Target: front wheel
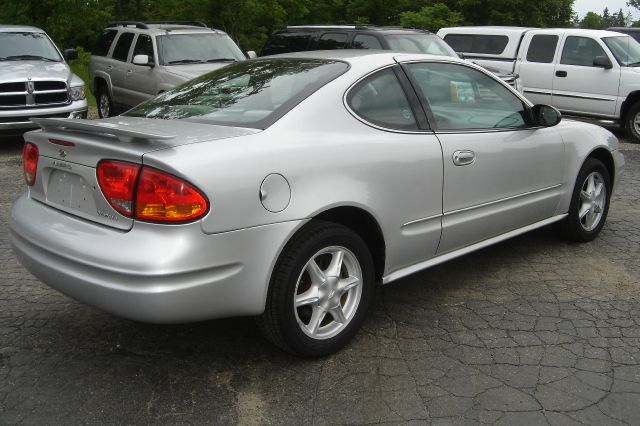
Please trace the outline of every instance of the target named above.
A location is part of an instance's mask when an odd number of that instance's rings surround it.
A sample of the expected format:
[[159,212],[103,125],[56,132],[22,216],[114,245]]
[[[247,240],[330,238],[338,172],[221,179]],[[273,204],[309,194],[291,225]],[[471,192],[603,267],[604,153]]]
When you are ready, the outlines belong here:
[[107,118],[113,116],[113,105],[112,100],[107,87],[103,85],[99,89],[97,95],[98,113],[100,118]]
[[573,241],[584,242],[594,239],[603,227],[608,213],[611,188],[610,178],[608,170],[600,160],[593,158],[588,158],[583,165],[577,178],[572,196],[568,216],[558,225],[564,236]]
[[637,103],[633,104],[627,113],[625,119],[625,125],[628,135],[632,138],[634,142],[640,142],[640,102],[635,102]]
[[259,319],[258,323],[264,335],[278,346],[294,354],[302,356],[323,356],[337,351],[349,342],[361,326],[374,295],[374,277],[372,257],[366,245],[358,235],[348,228],[334,223],[317,221],[308,224],[292,238],[285,248],[276,265],[271,280],[265,312]]

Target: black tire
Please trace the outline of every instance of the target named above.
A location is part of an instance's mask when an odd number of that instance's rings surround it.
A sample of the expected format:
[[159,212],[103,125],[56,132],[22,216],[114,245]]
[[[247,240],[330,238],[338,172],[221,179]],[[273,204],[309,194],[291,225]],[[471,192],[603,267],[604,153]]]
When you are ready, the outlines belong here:
[[113,116],[113,104],[112,99],[109,93],[107,85],[102,84],[97,91],[96,102],[97,104],[98,114],[100,118],[107,118]]
[[627,112],[625,119],[625,125],[627,133],[632,140],[637,143],[640,142],[640,124],[637,125],[635,123],[637,117],[640,123],[640,102],[635,102]]
[[[287,243],[275,266],[271,279],[264,314],[258,318],[258,325],[265,337],[279,347],[295,355],[307,357],[319,357],[338,351],[352,339],[361,326],[374,297],[375,287],[374,265],[369,249],[361,238],[349,228],[329,222],[319,221],[312,221],[303,228]],[[324,299],[298,307],[294,307],[294,299],[306,276],[309,287],[313,286],[307,267],[312,259],[324,274],[331,268],[322,269],[323,256],[332,261],[335,255],[330,252],[322,254],[323,250],[341,249],[345,249],[344,259],[338,275],[325,275],[328,277],[338,277],[347,273],[349,264],[352,270],[357,270],[354,259],[360,268],[361,276],[360,289],[352,288],[340,294],[338,290],[324,293]],[[324,320],[318,321],[317,333],[335,326],[335,335],[328,334],[318,338],[312,337],[308,328],[313,320],[316,310],[325,311]],[[336,320],[333,314],[321,307],[323,300],[327,303],[334,303],[332,310],[338,309],[342,312],[350,306],[350,316],[345,316],[342,323]],[[305,325],[302,317],[304,309],[310,314],[309,324]],[[331,284],[327,278],[319,288],[326,290]],[[358,292],[359,303],[355,303]]]
[[[608,170],[600,160],[593,158],[588,158],[584,163],[577,177],[567,217],[558,224],[558,229],[564,237],[572,241],[579,242],[585,242],[593,240],[600,232],[605,223],[609,208],[611,191],[611,182]],[[602,206],[598,203],[594,203],[589,211],[594,211],[595,216],[601,213],[598,219],[594,219],[593,223],[589,223],[588,215],[581,219],[580,216],[580,210],[584,203],[589,203],[581,197],[582,190],[588,185],[587,179],[593,175],[594,179],[599,176],[605,192],[602,202]]]

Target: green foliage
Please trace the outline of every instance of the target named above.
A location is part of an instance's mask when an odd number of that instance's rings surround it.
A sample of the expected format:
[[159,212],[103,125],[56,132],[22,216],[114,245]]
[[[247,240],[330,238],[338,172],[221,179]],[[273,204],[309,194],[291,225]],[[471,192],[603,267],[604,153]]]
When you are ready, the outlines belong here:
[[579,24],[580,28],[593,29],[605,29],[611,27],[623,27],[628,25],[628,18],[626,17],[621,8],[618,13],[611,14],[606,6],[601,15],[594,12],[588,12]]
[[[0,24],[29,24],[44,28],[61,47],[81,47],[90,50],[105,24],[111,20],[198,20],[227,32],[238,42],[243,50],[260,50],[271,32],[290,24],[342,24],[351,23],[385,25],[405,25],[436,30],[441,26],[458,24],[475,25],[512,25],[550,27],[571,25],[573,0],[323,0],[2,0],[0,11]],[[640,0],[630,0],[633,6]]]
[[417,12],[404,12],[400,13],[400,25],[406,27],[426,29],[434,32],[443,27],[459,25],[464,19],[463,15],[457,11],[453,11],[442,3],[437,3],[432,6],[426,6],[422,8]]
[[89,75],[88,68],[90,57],[90,53],[86,51],[81,47],[77,48],[78,54],[78,59],[70,61],[69,64],[73,72],[85,81],[87,92],[87,101],[90,106],[96,106],[96,101],[90,89],[89,82]]

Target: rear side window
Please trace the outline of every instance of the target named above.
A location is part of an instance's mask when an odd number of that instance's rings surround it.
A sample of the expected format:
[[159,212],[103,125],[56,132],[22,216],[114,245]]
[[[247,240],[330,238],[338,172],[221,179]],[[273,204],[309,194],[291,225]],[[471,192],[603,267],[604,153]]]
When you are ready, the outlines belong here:
[[395,74],[391,69],[384,69],[358,83],[349,93],[347,97],[347,102],[350,108],[359,116],[368,122],[388,129],[409,130],[418,130],[417,124],[411,107]]
[[317,45],[316,50],[328,50],[343,49],[347,48],[347,41],[348,37],[346,33],[324,33],[320,38]]
[[596,56],[606,56],[606,54],[600,45],[593,39],[586,37],[568,36],[565,41],[561,59],[561,64],[570,65],[586,66],[593,67],[593,63]]
[[135,34],[127,32],[121,34],[116,43],[112,56],[112,58],[122,61],[126,61],[128,54],[134,35]]
[[379,40],[375,36],[363,34],[359,34],[354,37],[353,44],[353,48],[358,49],[383,49],[383,48]]
[[557,45],[559,39],[557,35],[534,35],[529,46],[526,58],[528,62],[548,63],[552,63]]
[[507,45],[509,40],[507,36],[501,35],[467,34],[448,34],[443,39],[457,52],[471,53],[488,54],[492,54],[497,55],[502,53]]
[[99,56],[106,56],[113,41],[118,31],[111,29],[112,30],[107,30],[103,30],[93,50],[92,54]]
[[261,53],[262,56],[284,53],[303,51],[306,50],[310,39],[310,33],[281,33],[272,35],[267,42]]

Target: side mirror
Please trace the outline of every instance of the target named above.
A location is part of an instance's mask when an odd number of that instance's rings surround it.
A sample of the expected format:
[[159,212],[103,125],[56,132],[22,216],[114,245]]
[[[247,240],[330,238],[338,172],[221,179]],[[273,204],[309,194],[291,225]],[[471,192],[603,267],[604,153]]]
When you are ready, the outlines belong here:
[[246,57],[249,59],[253,59],[257,58],[257,55],[255,51],[247,51],[246,53]]
[[552,127],[558,124],[562,120],[562,115],[559,110],[554,107],[547,105],[539,104],[532,107],[532,112],[535,123],[540,126],[547,127]]
[[64,57],[65,61],[75,60],[78,59],[78,54],[76,50],[74,49],[65,49],[64,52]]
[[611,62],[607,56],[597,56],[594,58],[593,65],[596,67],[601,67],[605,69],[611,69],[613,66]]
[[149,55],[139,54],[135,55],[132,62],[136,65],[146,66],[150,66],[154,65],[149,61]]

